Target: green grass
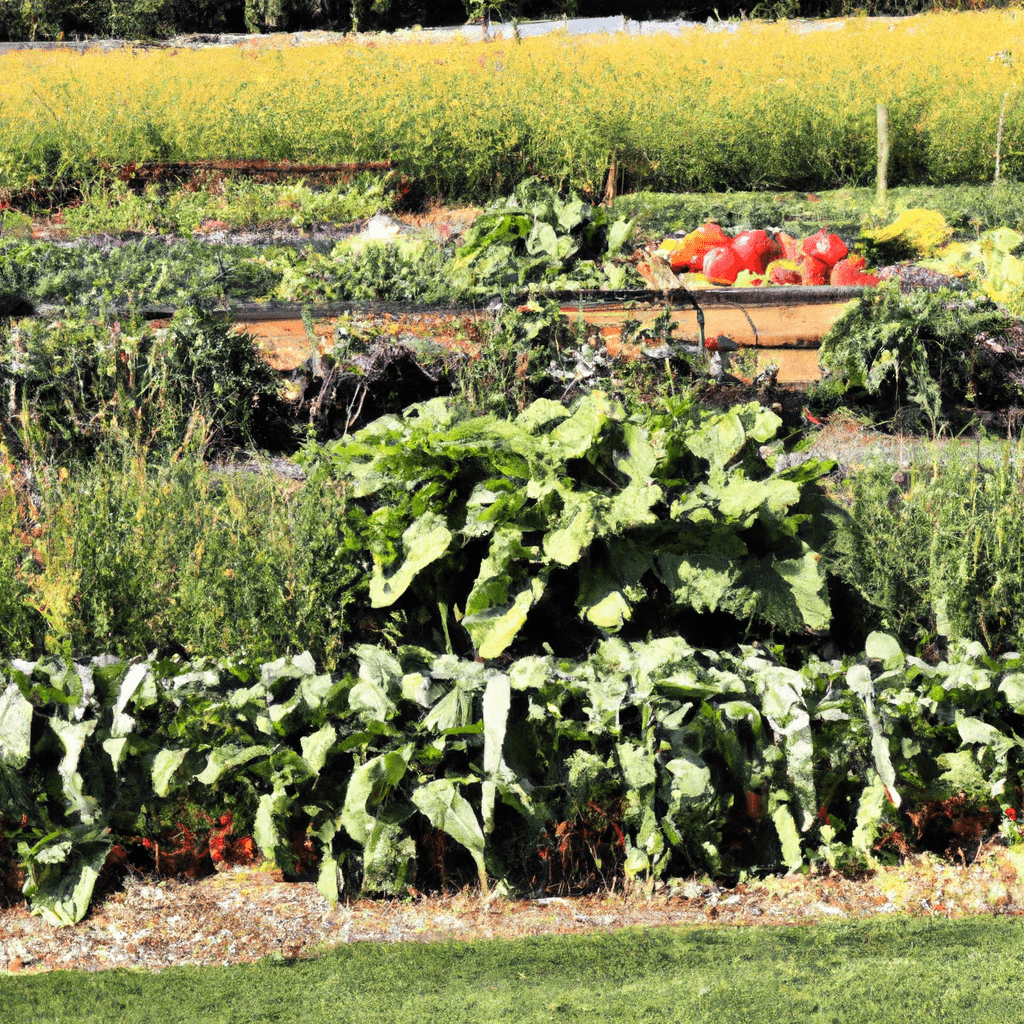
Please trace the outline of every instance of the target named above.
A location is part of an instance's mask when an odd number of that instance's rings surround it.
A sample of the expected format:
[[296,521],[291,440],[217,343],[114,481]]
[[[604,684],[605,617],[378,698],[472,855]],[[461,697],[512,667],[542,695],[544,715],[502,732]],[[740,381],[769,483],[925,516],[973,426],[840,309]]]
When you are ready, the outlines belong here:
[[763,1024],[885,1024],[889,1022],[1004,1022],[1016,1019],[1014,981],[1024,968],[1024,926],[1017,919],[989,918],[940,921],[900,917],[799,928],[627,929],[616,934],[443,944],[354,944],[309,961],[267,959],[250,966],[169,969],[157,974],[121,970],[95,973],[69,972],[0,978],[0,1017],[8,1024],[48,1022],[247,1022],[384,1022],[587,1021],[643,1022],[664,1021]]

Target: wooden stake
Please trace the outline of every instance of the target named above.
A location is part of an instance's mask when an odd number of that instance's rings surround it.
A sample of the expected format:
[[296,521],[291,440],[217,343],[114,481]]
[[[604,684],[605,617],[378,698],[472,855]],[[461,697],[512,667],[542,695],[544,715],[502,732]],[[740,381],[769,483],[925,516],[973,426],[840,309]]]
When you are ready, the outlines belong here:
[[1005,113],[1007,103],[1010,93],[1009,89],[1004,95],[1001,105],[998,123],[995,156],[995,166],[994,181],[999,183],[1000,177],[1001,150]]
[[877,170],[876,203],[881,207],[886,206],[887,177],[890,147],[889,132],[888,109],[886,105],[879,103],[877,107]]
[[610,164],[605,189],[603,205],[610,208],[617,194],[617,162],[616,153],[613,151],[610,158]]

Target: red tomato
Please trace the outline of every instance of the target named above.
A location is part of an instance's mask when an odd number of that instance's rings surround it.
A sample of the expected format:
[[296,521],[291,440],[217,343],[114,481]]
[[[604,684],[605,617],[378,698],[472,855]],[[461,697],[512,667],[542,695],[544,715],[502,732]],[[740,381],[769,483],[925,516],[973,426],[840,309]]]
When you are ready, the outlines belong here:
[[744,267],[755,274],[764,274],[769,263],[781,257],[783,253],[781,245],[762,230],[752,230],[740,233],[733,240],[732,244],[734,249],[744,261]]
[[802,241],[801,250],[806,256],[815,258],[825,263],[830,269],[843,258],[847,256],[848,250],[844,242],[836,235],[827,233],[822,230]]
[[879,279],[876,275],[866,272],[866,261],[864,257],[858,256],[850,256],[841,260],[833,267],[830,277],[830,283],[834,286],[856,286],[867,287],[874,286],[879,283]]
[[830,274],[831,269],[828,263],[812,255],[805,255],[798,262],[801,270],[803,285],[822,286],[829,284]]
[[730,285],[734,283],[738,274],[745,268],[744,261],[731,245],[722,245],[707,252],[704,256],[702,269],[704,274],[712,283]]

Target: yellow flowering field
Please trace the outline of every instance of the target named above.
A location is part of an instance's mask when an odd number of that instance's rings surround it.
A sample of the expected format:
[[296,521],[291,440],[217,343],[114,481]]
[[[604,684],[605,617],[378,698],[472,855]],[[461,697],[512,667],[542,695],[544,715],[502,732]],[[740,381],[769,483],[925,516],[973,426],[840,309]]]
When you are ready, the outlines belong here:
[[888,103],[892,136],[891,183],[992,180],[1000,114],[1003,110],[1002,174],[1013,178],[1024,174],[1024,44],[1024,11],[936,13],[898,20],[855,18],[807,30],[794,23],[744,22],[735,32],[694,30],[681,36],[572,38],[558,34],[517,43],[355,42],[297,47],[279,39],[200,51],[128,50],[111,53],[17,52],[0,57],[0,189],[63,175],[91,176],[103,166],[155,159],[265,158],[322,161],[391,159],[433,196],[481,200],[534,173],[590,191],[601,190],[612,153],[616,155],[622,187],[678,190],[824,187],[871,182],[875,175],[876,102]]

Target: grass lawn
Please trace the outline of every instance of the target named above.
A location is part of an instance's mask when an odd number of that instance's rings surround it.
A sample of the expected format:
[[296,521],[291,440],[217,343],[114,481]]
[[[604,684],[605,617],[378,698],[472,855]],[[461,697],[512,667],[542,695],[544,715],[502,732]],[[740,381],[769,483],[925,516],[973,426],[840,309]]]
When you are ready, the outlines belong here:
[[397,1024],[401,1022],[567,1021],[665,1021],[758,1024],[885,1024],[889,1022],[1008,1022],[1017,1019],[1015,983],[1024,969],[1024,924],[1012,917],[944,920],[897,917],[796,928],[627,929],[613,934],[445,944],[352,944],[312,960],[265,959],[255,964],[218,968],[172,968],[157,974],[128,971],[54,973],[0,978],[0,1019],[7,1024],[51,1022],[245,1022]]

